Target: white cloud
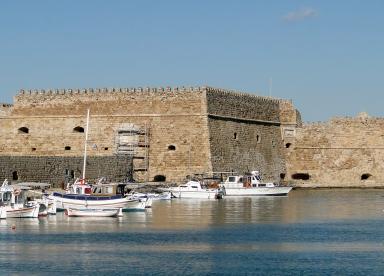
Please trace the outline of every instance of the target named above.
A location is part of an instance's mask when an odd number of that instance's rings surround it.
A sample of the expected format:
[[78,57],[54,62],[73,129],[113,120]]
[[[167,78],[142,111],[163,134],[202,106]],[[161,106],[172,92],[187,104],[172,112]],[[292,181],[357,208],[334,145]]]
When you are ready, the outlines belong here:
[[317,13],[315,9],[308,7],[304,7],[306,8],[302,8],[295,11],[290,12],[284,16],[283,15],[283,20],[288,22],[299,21],[316,16]]

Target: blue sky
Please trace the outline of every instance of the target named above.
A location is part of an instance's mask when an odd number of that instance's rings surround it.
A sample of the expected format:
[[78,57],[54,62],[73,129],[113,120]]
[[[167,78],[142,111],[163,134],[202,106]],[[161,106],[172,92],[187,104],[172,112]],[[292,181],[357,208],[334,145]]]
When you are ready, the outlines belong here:
[[354,116],[363,110],[373,116],[384,117],[383,99],[384,67],[384,1],[379,0],[361,1],[229,1],[218,0],[204,1],[139,0],[135,1],[26,1],[2,0],[0,5],[0,102],[11,103],[19,89],[161,86],[195,86],[206,85],[249,92],[261,95],[291,99],[302,114],[303,121],[323,121],[335,116]]

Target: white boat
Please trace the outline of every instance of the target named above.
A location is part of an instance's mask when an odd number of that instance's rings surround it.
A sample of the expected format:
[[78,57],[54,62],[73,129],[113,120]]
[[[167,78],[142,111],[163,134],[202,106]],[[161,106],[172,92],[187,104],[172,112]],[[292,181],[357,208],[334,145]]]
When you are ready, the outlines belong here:
[[263,183],[261,179],[260,173],[257,171],[252,171],[250,175],[238,176],[229,176],[226,181],[221,184],[221,188],[225,196],[285,196],[291,191],[292,187],[275,185],[274,183]]
[[170,192],[162,192],[164,193],[156,194],[153,196],[153,200],[171,200],[172,196],[172,193]]
[[28,198],[33,198],[33,200],[28,201],[28,206],[30,206],[36,204],[40,204],[39,212],[39,216],[55,215],[56,213],[56,205],[55,200],[53,200],[48,197],[48,193],[45,192],[45,190],[50,188],[50,184],[46,183],[34,182],[22,182],[12,186],[19,187],[20,187],[28,189]]
[[119,216],[119,212],[121,214],[122,210],[117,208],[111,209],[98,209],[84,208],[80,209],[72,208],[68,208],[65,210],[65,214],[71,217],[114,217]]
[[221,198],[221,193],[219,189],[212,189],[204,188],[202,187],[200,182],[191,180],[184,184],[174,187],[169,188],[167,189],[171,192],[174,197],[181,198],[193,198],[212,199],[216,199]]
[[37,218],[39,212],[40,204],[36,203],[28,203],[26,200],[25,191],[28,189],[25,187],[16,187],[8,185],[7,178],[5,180],[0,188],[0,203],[1,209],[0,218]]
[[56,209],[63,210],[70,208],[91,208],[103,209],[120,208],[124,211],[135,210],[145,210],[146,200],[135,199],[124,196],[124,184],[103,184],[93,185],[83,184],[82,180],[77,180],[74,184],[69,186],[67,192],[65,193],[54,192],[49,198],[55,201]]

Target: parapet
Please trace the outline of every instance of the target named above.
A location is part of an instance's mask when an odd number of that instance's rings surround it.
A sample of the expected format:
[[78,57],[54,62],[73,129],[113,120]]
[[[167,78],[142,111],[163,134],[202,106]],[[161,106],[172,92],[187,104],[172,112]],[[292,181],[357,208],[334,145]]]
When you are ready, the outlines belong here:
[[26,95],[63,95],[84,94],[107,93],[121,93],[144,92],[152,92],[156,93],[169,92],[173,93],[182,92],[194,92],[203,91],[205,87],[186,87],[182,86],[183,87],[146,87],[124,88],[86,88],[78,89],[80,88],[70,89],[22,89],[18,92],[17,96]]
[[50,96],[59,95],[88,94],[103,94],[126,93],[169,93],[192,92],[212,92],[217,93],[234,95],[240,97],[251,97],[266,101],[275,101],[279,102],[284,100],[276,98],[256,95],[249,93],[226,89],[210,87],[208,86],[192,86],[188,87],[184,86],[178,87],[172,87],[169,86],[165,87],[144,87],[122,88],[89,88],[57,89],[21,89],[15,97],[29,96],[33,96],[52,95]]
[[286,100],[272,97],[262,96],[258,95],[249,93],[250,92],[245,92],[227,89],[217,88],[207,86],[203,88],[205,88],[207,92],[219,93],[223,95],[227,95],[236,96],[242,98],[249,98],[249,97],[257,99],[260,101],[270,102],[274,102],[279,103],[282,101],[288,101]]

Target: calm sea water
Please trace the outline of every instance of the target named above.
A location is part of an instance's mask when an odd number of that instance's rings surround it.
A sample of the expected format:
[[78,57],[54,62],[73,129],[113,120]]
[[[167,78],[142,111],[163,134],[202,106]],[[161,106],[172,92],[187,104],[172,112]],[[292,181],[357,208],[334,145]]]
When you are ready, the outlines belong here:
[[[154,202],[152,209],[144,212],[125,213],[123,218],[68,218],[63,213],[45,218],[33,219],[9,219],[0,221],[0,275],[90,275],[133,275],[137,274],[178,275],[372,275],[384,275],[384,190],[294,190],[286,197],[226,198],[222,200],[178,200]],[[12,224],[17,228],[12,230]]]

